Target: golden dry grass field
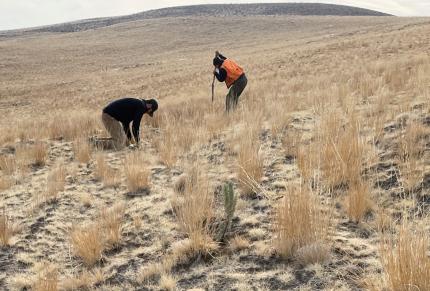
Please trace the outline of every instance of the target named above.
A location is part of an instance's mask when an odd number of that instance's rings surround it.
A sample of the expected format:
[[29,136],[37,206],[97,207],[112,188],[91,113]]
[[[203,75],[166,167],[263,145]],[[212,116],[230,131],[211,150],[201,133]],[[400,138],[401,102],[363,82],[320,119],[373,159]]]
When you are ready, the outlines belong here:
[[[359,17],[242,16],[238,17],[185,17],[143,20],[80,32],[57,34],[43,33],[0,39],[0,290],[198,290],[430,290],[429,228],[430,188],[430,18]],[[160,106],[153,119],[145,117],[142,122],[142,145],[139,150],[103,151],[91,148],[86,141],[90,135],[106,135],[101,122],[101,111],[108,102],[124,96],[158,99]],[[249,81],[237,111],[227,116],[224,112],[225,85],[217,83],[215,101],[211,104],[212,59],[215,49],[238,61],[245,69]]]

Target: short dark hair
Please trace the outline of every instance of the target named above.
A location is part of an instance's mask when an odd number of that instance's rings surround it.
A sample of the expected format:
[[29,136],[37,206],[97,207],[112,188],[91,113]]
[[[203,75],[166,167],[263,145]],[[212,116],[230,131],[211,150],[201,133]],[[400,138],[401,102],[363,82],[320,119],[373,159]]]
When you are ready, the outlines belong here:
[[158,107],[158,102],[154,99],[148,99],[150,100],[145,100],[145,103],[151,104],[151,113],[147,113],[152,117],[154,112],[157,111]]
[[214,57],[213,61],[213,65],[216,66],[220,66],[222,65],[224,60],[217,56],[215,57]]

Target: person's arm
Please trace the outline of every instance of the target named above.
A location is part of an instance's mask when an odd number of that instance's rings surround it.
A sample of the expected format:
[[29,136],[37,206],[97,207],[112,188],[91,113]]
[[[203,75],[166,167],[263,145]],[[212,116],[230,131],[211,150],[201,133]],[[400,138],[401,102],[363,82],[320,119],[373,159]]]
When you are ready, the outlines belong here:
[[224,56],[220,53],[218,53],[218,57],[223,60],[224,60],[227,58]]
[[125,122],[121,122],[122,125],[128,140],[131,141],[132,138],[130,130],[129,124],[123,123]]
[[223,68],[216,68],[215,67],[214,74],[219,82],[224,82],[226,80],[227,74],[226,70]]
[[132,128],[133,134],[134,137],[137,145],[139,144],[139,132],[141,120],[144,113],[142,112],[144,111],[141,111],[137,112],[134,119],[133,120]]

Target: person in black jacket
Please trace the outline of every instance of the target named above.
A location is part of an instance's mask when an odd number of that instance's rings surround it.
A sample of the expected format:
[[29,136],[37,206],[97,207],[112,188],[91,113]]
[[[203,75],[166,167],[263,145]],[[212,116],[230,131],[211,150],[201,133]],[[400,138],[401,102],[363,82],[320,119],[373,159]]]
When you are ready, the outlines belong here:
[[[106,129],[112,137],[111,142],[113,148],[118,150],[124,148],[127,144],[131,144],[133,136],[137,146],[139,145],[139,131],[141,119],[145,113],[153,117],[154,112],[158,109],[158,102],[154,99],[147,100],[143,99],[127,98],[122,98],[112,102],[103,109],[102,117],[102,121]],[[130,123],[132,123],[132,129],[130,132]]]

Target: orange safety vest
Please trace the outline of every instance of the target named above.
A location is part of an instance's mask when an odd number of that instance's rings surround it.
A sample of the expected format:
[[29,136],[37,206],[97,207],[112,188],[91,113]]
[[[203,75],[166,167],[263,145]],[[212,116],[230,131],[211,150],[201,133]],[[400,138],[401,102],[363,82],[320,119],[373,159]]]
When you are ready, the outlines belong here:
[[227,76],[225,81],[227,88],[230,88],[235,81],[244,73],[244,71],[237,63],[230,59],[225,59],[221,67],[225,69],[227,73]]

